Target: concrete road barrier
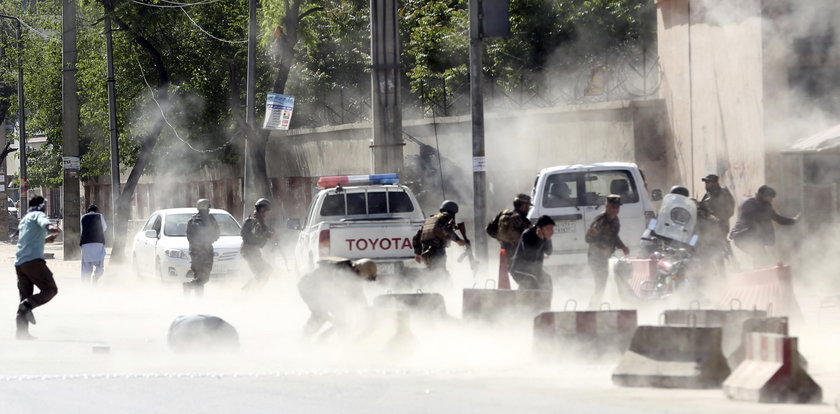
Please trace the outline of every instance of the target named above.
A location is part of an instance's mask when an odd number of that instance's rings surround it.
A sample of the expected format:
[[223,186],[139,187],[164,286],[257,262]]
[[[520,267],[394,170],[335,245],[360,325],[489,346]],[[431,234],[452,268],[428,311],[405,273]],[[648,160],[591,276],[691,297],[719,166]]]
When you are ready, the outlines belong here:
[[795,296],[792,281],[792,272],[789,266],[782,265],[774,267],[733,274],[727,277],[727,285],[719,300],[719,308],[727,308],[733,300],[738,301],[746,308],[768,309],[768,316],[788,316],[793,322],[800,321],[802,317],[801,311]]
[[233,326],[221,318],[211,315],[194,314],[178,316],[169,327],[168,336],[168,347],[175,352],[200,352],[237,350],[239,346],[239,334]]
[[637,327],[637,314],[635,310],[607,310],[603,311],[585,311],[543,312],[534,319],[534,350],[542,355],[552,357],[559,357],[584,354],[588,356],[620,356],[628,347],[634,332]]
[[746,347],[746,358],[726,380],[723,385],[724,394],[731,399],[755,402],[776,403],[820,403],[822,399],[822,389],[799,364],[797,338],[776,334],[752,333],[747,336]]
[[550,310],[551,304],[551,292],[546,290],[521,290],[477,289],[463,289],[463,304],[462,315],[464,319],[489,321],[493,322],[507,320],[517,321],[521,319],[532,321],[539,313]]
[[[664,313],[664,324],[671,326],[719,327],[723,329],[721,346],[724,355],[731,355],[741,346],[742,340],[742,333],[745,321],[752,318],[768,316],[765,311],[753,310],[717,310],[689,309],[687,310],[666,310]],[[737,365],[730,365],[733,370]]]
[[373,300],[373,306],[379,308],[390,308],[409,312],[414,316],[437,317],[447,317],[447,312],[444,297],[438,293],[427,293],[419,292],[417,293],[389,293],[377,296]]
[[[742,338],[741,345],[732,353],[727,355],[727,359],[731,368],[736,368],[743,362],[746,357],[746,347],[747,337],[752,333],[772,333],[787,336],[789,333],[788,318],[784,317],[770,317],[768,318],[751,318],[744,321],[742,332]],[[797,356],[799,364],[802,368],[807,370],[807,361],[804,356],[798,353]]]
[[721,350],[722,328],[663,326],[639,326],[634,333],[629,347],[612,376],[613,383],[620,386],[670,388],[719,388],[731,371]]

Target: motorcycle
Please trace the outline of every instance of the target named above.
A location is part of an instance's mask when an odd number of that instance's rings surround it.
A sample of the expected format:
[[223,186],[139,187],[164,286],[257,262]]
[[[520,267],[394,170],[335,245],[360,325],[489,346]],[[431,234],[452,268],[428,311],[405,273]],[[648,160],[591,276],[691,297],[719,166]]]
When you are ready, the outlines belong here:
[[694,201],[680,194],[667,194],[663,200],[658,218],[652,219],[642,236],[642,247],[652,261],[650,279],[641,281],[638,290],[639,299],[656,300],[665,298],[681,290],[692,290],[696,283],[690,275],[693,260],[694,248],[699,238],[694,232],[697,221],[697,209]]

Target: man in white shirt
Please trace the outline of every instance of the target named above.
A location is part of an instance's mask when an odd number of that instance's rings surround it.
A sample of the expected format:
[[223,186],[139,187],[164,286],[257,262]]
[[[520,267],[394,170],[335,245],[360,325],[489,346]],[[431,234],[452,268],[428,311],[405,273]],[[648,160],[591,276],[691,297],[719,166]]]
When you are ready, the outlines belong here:
[[106,253],[105,246],[105,232],[107,225],[103,215],[98,213],[98,206],[92,205],[87,208],[87,213],[81,216],[81,235],[80,239],[81,253],[81,278],[83,282],[90,282],[92,272],[94,284],[101,277],[104,271],[104,261]]

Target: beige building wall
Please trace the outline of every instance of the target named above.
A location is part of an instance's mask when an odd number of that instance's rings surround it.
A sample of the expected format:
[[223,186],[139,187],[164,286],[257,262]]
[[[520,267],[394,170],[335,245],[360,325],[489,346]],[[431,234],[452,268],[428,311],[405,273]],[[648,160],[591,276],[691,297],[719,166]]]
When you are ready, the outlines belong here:
[[695,195],[702,195],[704,190],[700,179],[708,173],[717,173],[738,199],[753,193],[765,180],[765,153],[762,66],[762,25],[760,0],[746,0],[735,2],[722,2],[715,0],[658,0],[658,42],[663,75],[662,96],[666,103],[674,142],[673,159],[674,177],[682,178]]
[[[489,211],[508,206],[514,194],[531,190],[536,175],[541,169],[552,166],[613,161],[638,163],[648,177],[648,189],[661,188],[670,184],[666,177],[665,137],[667,133],[664,103],[660,100],[645,101],[620,101],[597,104],[559,107],[503,113],[488,113],[485,118],[485,138]],[[302,129],[272,133],[268,147],[269,177],[314,177],[327,175],[366,174],[370,173],[370,127],[367,123],[310,129]],[[445,171],[446,180],[455,181],[468,194],[472,195],[472,159],[470,117],[437,118],[435,125],[431,119],[404,121],[403,130],[424,144],[438,146],[442,155],[456,166],[457,171]],[[407,156],[419,154],[419,146],[407,140],[404,151]]]

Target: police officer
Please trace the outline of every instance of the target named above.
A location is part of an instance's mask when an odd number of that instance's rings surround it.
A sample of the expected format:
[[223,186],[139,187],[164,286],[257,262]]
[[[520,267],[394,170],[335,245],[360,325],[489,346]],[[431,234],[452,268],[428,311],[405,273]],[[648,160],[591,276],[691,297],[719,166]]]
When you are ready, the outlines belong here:
[[214,250],[213,243],[219,239],[220,233],[218,224],[213,216],[209,212],[211,205],[210,201],[206,199],[201,199],[196,202],[197,213],[190,218],[187,224],[186,234],[189,245],[189,252],[191,260],[191,266],[190,271],[193,276],[193,280],[183,284],[185,294],[193,292],[200,297],[203,293],[203,287],[209,280],[213,265]]
[[255,202],[255,211],[247,218],[242,227],[241,234],[243,241],[241,249],[241,254],[248,264],[250,269],[254,274],[254,278],[244,285],[244,289],[264,285],[267,281],[271,267],[262,257],[261,250],[266,244],[268,240],[276,237],[276,233],[266,222],[267,216],[271,209],[271,202],[265,198],[261,198]]
[[[525,194],[518,194],[513,202],[514,209],[506,209],[500,212],[486,227],[486,231],[488,235],[498,240],[501,246],[502,254],[504,254],[508,264],[510,264],[520,238],[523,232],[531,227],[531,221],[526,217],[531,205],[531,197]],[[506,271],[509,269],[502,269]]]
[[458,203],[447,199],[441,205],[439,213],[426,219],[423,225],[413,238],[413,245],[415,253],[415,258],[418,263],[424,263],[429,270],[441,273],[448,277],[448,273],[446,269],[446,248],[452,240],[462,247],[466,244],[455,232],[455,215],[459,210]]
[[735,202],[729,190],[720,185],[718,175],[710,174],[702,179],[705,184],[706,192],[698,204],[698,232],[700,236],[700,244],[698,248],[698,253],[702,258],[706,258],[717,268],[719,273],[723,273],[723,265],[724,257],[729,248],[727,237],[730,228],[729,221],[734,214]]
[[304,328],[304,334],[308,339],[314,335],[328,322],[332,325],[328,331],[324,333],[324,337],[336,329],[347,328],[352,322],[355,312],[368,306],[363,289],[363,281],[375,281],[377,273],[377,267],[374,261],[367,259],[359,259],[354,261],[338,258],[329,258],[320,261],[318,268],[304,275],[298,283],[298,290],[303,300],[310,309],[311,314]]
[[775,189],[762,184],[754,197],[746,199],[739,208],[739,214],[735,224],[730,233],[730,237],[734,242],[736,246],[750,256],[755,267],[769,265],[772,261],[767,249],[775,244],[775,232],[772,222],[774,221],[781,225],[792,225],[797,222],[799,215],[793,218],[782,216],[776,213],[772,204],[776,194]]
[[606,199],[605,211],[596,217],[585,235],[585,240],[589,244],[588,255],[588,262],[595,281],[595,290],[589,304],[590,309],[597,307],[601,301],[605,289],[608,276],[608,261],[616,249],[622,250],[625,255],[629,255],[629,249],[622,241],[619,236],[620,224],[618,216],[622,202],[619,195],[608,195]]

